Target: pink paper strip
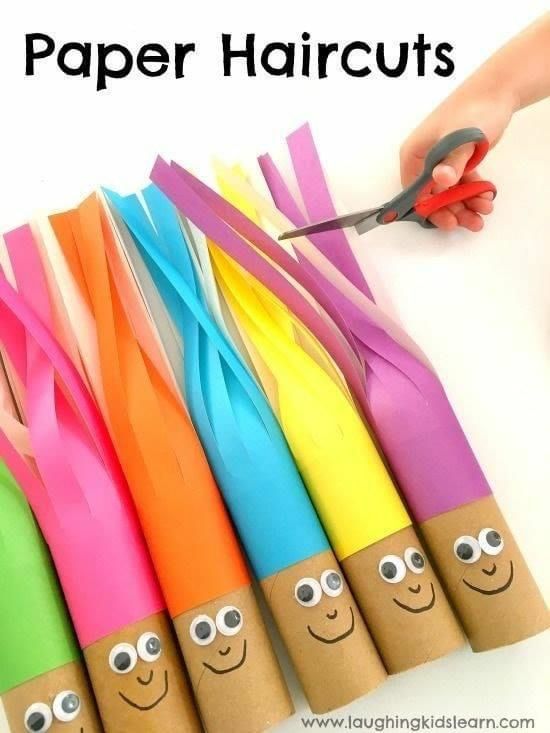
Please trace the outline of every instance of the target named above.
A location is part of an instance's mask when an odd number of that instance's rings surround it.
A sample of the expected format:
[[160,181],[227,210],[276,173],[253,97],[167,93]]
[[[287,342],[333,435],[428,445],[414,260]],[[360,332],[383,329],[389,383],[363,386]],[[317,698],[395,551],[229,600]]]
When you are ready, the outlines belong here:
[[[35,460],[44,485],[41,492],[29,480],[21,482],[50,547],[82,647],[162,610],[164,604],[130,497],[104,423],[78,372],[49,331],[51,312],[42,265],[29,227],[23,227],[5,236],[20,294],[11,287],[4,276],[0,275],[0,338],[26,390],[25,408]],[[56,376],[62,380],[63,392],[56,382]]]

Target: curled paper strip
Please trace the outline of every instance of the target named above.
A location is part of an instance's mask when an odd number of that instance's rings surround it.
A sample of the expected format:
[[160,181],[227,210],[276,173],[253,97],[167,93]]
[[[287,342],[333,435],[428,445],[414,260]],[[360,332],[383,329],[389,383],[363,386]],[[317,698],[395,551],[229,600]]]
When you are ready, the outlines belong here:
[[[0,298],[2,313],[0,337],[14,367],[27,390],[25,408],[35,459],[46,489],[34,492],[28,498],[50,546],[81,644],[85,647],[113,631],[162,609],[163,604],[128,494],[97,410],[74,368],[35,313],[47,318],[49,303],[41,279],[41,268],[29,227],[24,227],[5,236],[21,295],[14,291],[4,277],[0,276]],[[55,383],[54,372],[61,377],[80,411],[80,416]],[[63,506],[70,507],[70,514],[63,512]],[[127,584],[128,577],[134,578],[135,583]]]
[[[165,596],[178,633],[202,716],[209,731],[222,733],[238,724],[245,731],[255,732],[293,713],[286,687],[250,587],[250,578],[235,535],[199,441],[180,400],[174,396],[163,376],[142,349],[127,314],[129,288],[120,257],[107,214],[95,194],[82,203],[76,212],[79,227],[74,229],[72,242],[65,237],[62,244],[77,280],[85,291],[95,323],[103,391],[113,438],[126,475]],[[237,627],[229,645],[222,639],[208,651],[194,641],[190,633],[191,618],[230,606],[242,619],[242,634]],[[132,196],[128,203],[145,226],[152,228],[139,202]],[[169,219],[157,216],[153,207],[149,208],[156,222],[168,227]],[[210,670],[202,662],[211,658]],[[239,705],[228,705],[233,698]],[[220,649],[226,656],[217,656]]]
[[[385,333],[374,330],[371,323],[336,289],[305,261],[305,267],[326,289],[344,317],[353,335],[354,343],[366,367],[365,375],[369,417],[415,518],[419,522],[490,494],[490,488],[445,395],[442,386],[434,373]],[[331,216],[334,209],[309,128],[305,126],[289,137],[289,146],[300,189],[310,217]],[[312,236],[311,240],[351,282],[359,286],[366,296],[373,298],[368,285],[356,277],[356,268],[350,266],[351,250],[345,234],[341,229]],[[262,156],[261,166],[275,201],[281,210],[298,226],[305,222],[284,182],[268,156]],[[344,262],[342,252],[347,252],[348,256]]]
[[[312,709],[321,712],[337,707],[367,692],[383,680],[384,671],[351,595],[341,576],[335,571],[339,581],[338,602],[330,597],[316,599],[317,610],[312,612],[298,601],[295,595],[298,581],[315,573],[319,578],[324,570],[337,565],[277,423],[257,384],[207,310],[197,273],[181,232],[176,232],[177,220],[171,207],[159,191],[150,189],[144,194],[156,225],[156,238],[145,226],[131,201],[111,198],[123,218],[181,336],[184,348],[185,394],[190,411],[231,514],[301,680]],[[308,631],[314,621],[328,638],[320,641]],[[168,235],[163,227],[168,221],[174,227]],[[170,257],[169,241],[175,249]]]

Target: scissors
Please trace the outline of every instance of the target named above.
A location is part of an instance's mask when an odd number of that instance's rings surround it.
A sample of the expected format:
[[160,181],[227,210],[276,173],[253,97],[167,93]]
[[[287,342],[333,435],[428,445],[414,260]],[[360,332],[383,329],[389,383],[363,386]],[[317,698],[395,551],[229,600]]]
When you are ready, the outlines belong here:
[[432,174],[435,167],[457,148],[468,143],[475,143],[475,148],[465,168],[465,173],[472,171],[484,158],[489,148],[488,140],[480,129],[472,127],[455,131],[442,138],[427,154],[423,172],[404,190],[388,202],[375,208],[367,209],[318,222],[283,233],[278,239],[281,240],[354,226],[358,234],[364,234],[379,225],[384,225],[399,221],[412,221],[426,228],[435,228],[428,218],[437,211],[454,203],[461,202],[488,192],[496,196],[496,187],[489,181],[462,182],[440,193],[431,193],[434,183]]

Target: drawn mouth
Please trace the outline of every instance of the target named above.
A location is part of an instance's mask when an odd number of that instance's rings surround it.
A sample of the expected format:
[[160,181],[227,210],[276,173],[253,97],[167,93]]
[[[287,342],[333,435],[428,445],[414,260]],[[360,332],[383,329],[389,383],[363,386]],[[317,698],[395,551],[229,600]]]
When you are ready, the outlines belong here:
[[238,663],[230,667],[222,669],[218,669],[207,663],[203,662],[204,666],[211,671],[216,674],[226,674],[234,671],[239,668],[243,665],[246,659],[247,651],[247,643],[246,638],[243,643],[243,651],[241,659]]
[[152,704],[143,706],[131,700],[119,691],[119,695],[126,703],[135,708],[141,711],[148,711],[153,709],[167,696],[169,688],[168,679],[168,670],[165,670],[164,676],[165,680],[165,687],[164,691],[160,697],[155,701]]
[[479,593],[486,595],[494,595],[503,592],[509,588],[512,583],[514,575],[514,568],[513,563],[514,562],[510,561],[510,574],[508,580],[501,586],[497,588],[493,589],[486,589],[480,588],[469,583],[467,580],[463,579],[463,583],[468,587],[473,590]]
[[[419,607],[412,607],[405,604],[400,601],[396,598],[393,598],[394,603],[402,609],[412,613],[422,613],[428,611],[432,609],[435,603],[435,590],[433,584],[434,583],[430,583],[432,594],[431,601],[427,605]],[[411,591],[415,593],[419,591],[413,590]]]
[[312,637],[321,642],[327,644],[334,644],[339,642],[343,640],[352,634],[354,630],[355,624],[353,609],[350,606],[349,608],[351,616],[351,624],[348,630],[347,630],[342,634],[336,637],[332,638],[326,638],[319,635],[314,632],[310,625],[307,626],[308,631]]

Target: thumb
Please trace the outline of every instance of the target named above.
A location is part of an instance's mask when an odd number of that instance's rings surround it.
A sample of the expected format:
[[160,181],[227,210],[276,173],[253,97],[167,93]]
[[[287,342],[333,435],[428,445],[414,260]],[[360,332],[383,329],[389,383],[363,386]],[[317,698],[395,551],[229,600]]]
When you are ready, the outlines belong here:
[[432,174],[434,182],[447,188],[458,183],[464,174],[464,170],[468,162],[474,151],[474,143],[469,143],[459,147],[451,153],[440,163],[435,167]]

